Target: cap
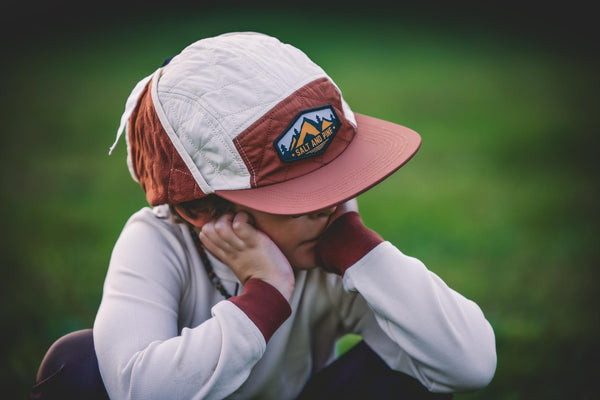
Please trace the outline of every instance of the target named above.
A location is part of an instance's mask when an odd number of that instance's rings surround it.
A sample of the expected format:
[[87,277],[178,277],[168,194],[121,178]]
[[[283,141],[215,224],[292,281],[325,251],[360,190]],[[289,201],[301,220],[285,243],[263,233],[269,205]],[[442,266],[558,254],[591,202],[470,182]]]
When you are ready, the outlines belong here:
[[271,36],[250,32],[239,32],[200,40],[187,47],[166,64],[138,83],[128,99],[114,146],[125,127],[128,147],[128,165],[133,178],[141,184],[151,205],[189,201],[214,193],[235,203],[272,214],[302,214],[328,207],[355,197],[380,182],[407,162],[419,148],[422,138],[413,130],[394,123],[352,112],[333,80],[300,50]]

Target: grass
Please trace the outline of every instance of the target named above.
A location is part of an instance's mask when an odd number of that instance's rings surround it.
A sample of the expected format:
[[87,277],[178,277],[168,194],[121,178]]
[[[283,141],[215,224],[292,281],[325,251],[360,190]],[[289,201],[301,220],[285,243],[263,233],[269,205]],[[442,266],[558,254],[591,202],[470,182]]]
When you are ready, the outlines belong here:
[[[360,197],[359,202],[365,223],[406,253],[418,257],[451,286],[479,304],[495,329],[499,359],[496,377],[489,387],[477,393],[456,395],[457,399],[592,398],[593,360],[598,351],[598,312],[596,308],[598,192],[597,131],[592,117],[597,111],[598,78],[593,63],[583,57],[568,57],[548,44],[506,35],[371,20],[357,22],[351,30],[342,21],[318,20],[317,29],[303,31],[285,15],[227,15],[154,17],[111,27],[110,34],[92,26],[76,38],[58,33],[24,44],[5,70],[0,115],[4,122],[2,161],[2,218],[7,234],[0,245],[5,286],[2,291],[2,387],[15,398],[28,390],[45,349],[58,337],[73,330],[91,327],[101,297],[103,280],[112,246],[128,216],[146,203],[140,188],[128,176],[123,142],[111,157],[107,156],[127,95],[135,83],[193,40],[229,30],[261,30],[301,47],[330,73],[355,111],[395,121],[420,132],[424,143],[414,159],[390,179]],[[340,348],[350,347],[357,338],[349,336]]]

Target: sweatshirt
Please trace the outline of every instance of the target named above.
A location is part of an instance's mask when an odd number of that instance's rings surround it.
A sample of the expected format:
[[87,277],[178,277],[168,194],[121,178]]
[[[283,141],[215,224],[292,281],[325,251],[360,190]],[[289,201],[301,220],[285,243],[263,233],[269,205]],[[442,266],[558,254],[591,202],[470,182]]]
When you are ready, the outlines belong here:
[[357,212],[343,215],[326,231],[317,249],[326,268],[295,271],[295,291],[289,303],[274,287],[259,279],[250,279],[242,286],[230,268],[208,253],[213,268],[232,297],[227,300],[216,290],[208,277],[187,226],[172,221],[167,205],[141,209],[128,220],[113,250],[93,331],[95,348],[103,381],[111,399],[295,399],[312,375],[333,361],[336,341],[348,332],[358,334],[389,367],[415,377],[431,392],[452,392],[473,390],[487,386],[497,368],[494,332],[478,305],[450,288],[418,259],[406,255],[363,225]]

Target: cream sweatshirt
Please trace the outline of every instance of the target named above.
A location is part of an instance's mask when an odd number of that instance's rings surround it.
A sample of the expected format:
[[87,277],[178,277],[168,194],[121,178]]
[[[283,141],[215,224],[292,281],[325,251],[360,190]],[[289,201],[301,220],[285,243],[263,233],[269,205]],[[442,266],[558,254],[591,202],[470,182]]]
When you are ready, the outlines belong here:
[[357,213],[344,214],[326,233],[320,253],[332,273],[319,269],[295,272],[296,281],[293,299],[288,303],[275,288],[260,280],[249,280],[243,287],[228,267],[209,254],[214,270],[233,297],[226,301],[209,280],[186,226],[172,222],[167,206],[141,209],[129,219],[115,245],[106,278],[102,300],[94,326],[94,341],[102,378],[111,399],[293,399],[298,395],[311,375],[333,360],[335,341],[347,333],[357,333],[392,368],[415,377],[432,392],[447,392],[473,390],[486,386],[494,375],[496,364],[495,340],[492,328],[477,305],[449,287],[417,259],[408,256],[363,226]]

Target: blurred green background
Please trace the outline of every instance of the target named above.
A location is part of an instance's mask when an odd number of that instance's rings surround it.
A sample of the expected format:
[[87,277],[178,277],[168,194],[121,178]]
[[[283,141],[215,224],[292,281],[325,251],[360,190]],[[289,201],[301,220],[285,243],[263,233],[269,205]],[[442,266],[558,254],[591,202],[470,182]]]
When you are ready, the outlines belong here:
[[6,398],[25,398],[47,347],[60,336],[74,330],[91,327],[101,297],[103,281],[112,247],[129,215],[146,204],[142,191],[127,173],[124,142],[108,157],[126,98],[136,82],[193,41],[228,31],[253,30],[271,34],[302,49],[331,75],[354,110],[405,125],[421,133],[424,143],[414,159],[389,179],[358,199],[365,223],[408,254],[416,256],[454,288],[479,304],[492,324],[497,337],[498,367],[494,381],[482,391],[454,396],[459,399],[590,399],[597,374],[599,319],[597,303],[598,219],[598,47],[591,35],[591,13],[574,5],[567,9],[550,9],[548,5],[464,1],[448,6],[444,2],[396,3],[395,7],[378,0],[357,7],[337,2],[303,2],[287,8],[237,2],[210,7],[197,2],[106,2],[86,11],[62,0],[54,3],[9,1],[3,7],[0,112],[2,123],[0,163],[3,238],[0,242],[3,283],[1,295],[0,385]]

